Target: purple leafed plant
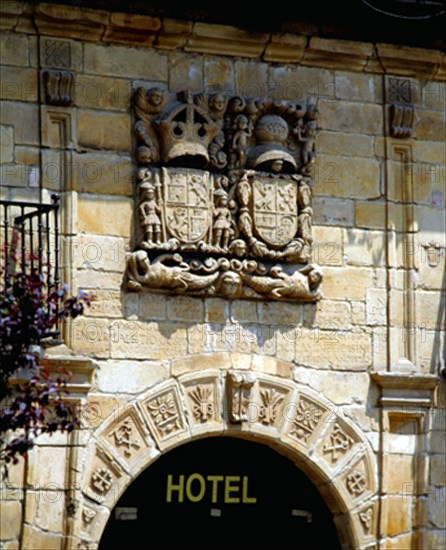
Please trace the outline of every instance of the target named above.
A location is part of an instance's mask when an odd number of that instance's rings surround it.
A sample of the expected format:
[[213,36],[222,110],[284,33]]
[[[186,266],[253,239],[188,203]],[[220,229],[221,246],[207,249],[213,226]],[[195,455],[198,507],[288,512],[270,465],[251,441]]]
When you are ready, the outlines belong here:
[[90,304],[90,297],[81,291],[78,296],[69,297],[67,288],[55,289],[47,288],[40,269],[30,273],[21,272],[14,275],[10,285],[0,288],[0,458],[4,478],[8,475],[8,465],[17,463],[20,456],[26,456],[28,451],[33,447],[36,437],[40,434],[58,431],[69,432],[79,424],[75,409],[62,398],[69,393],[65,386],[72,374],[62,368],[55,374],[51,372],[44,358],[43,347],[45,341],[62,319],[69,317],[74,318],[82,314],[85,306]]

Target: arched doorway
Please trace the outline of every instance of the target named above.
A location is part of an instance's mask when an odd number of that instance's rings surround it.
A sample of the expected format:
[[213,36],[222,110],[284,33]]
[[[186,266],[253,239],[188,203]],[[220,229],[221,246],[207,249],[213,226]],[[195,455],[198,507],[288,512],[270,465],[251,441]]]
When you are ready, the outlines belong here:
[[301,470],[290,460],[266,445],[248,440],[229,437],[209,437],[187,443],[165,454],[137,477],[122,495],[111,514],[98,549],[126,548],[133,539],[143,548],[151,541],[150,529],[164,529],[164,539],[170,548],[191,547],[195,549],[243,547],[251,548],[284,547],[292,542],[293,547],[335,550],[341,548],[331,514],[316,488]]

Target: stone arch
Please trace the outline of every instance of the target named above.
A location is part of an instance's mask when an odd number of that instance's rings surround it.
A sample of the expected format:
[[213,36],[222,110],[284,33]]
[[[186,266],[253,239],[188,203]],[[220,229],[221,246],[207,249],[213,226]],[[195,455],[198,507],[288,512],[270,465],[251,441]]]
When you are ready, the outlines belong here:
[[109,416],[93,433],[85,450],[80,502],[73,532],[80,542],[78,548],[93,549],[97,547],[111,511],[130,483],[153,462],[173,448],[199,438],[224,435],[251,439],[268,445],[292,460],[316,486],[333,515],[342,547],[360,549],[371,547],[377,540],[377,472],[375,456],[362,431],[340,412],[335,405],[311,389],[279,375],[284,366],[283,362],[268,358],[269,374],[255,369],[255,361],[249,362],[249,368],[242,368],[243,362],[235,361],[219,364],[209,355],[193,356],[193,373],[186,366],[191,359],[175,360],[172,371],[175,375],[136,396],[117,412]]

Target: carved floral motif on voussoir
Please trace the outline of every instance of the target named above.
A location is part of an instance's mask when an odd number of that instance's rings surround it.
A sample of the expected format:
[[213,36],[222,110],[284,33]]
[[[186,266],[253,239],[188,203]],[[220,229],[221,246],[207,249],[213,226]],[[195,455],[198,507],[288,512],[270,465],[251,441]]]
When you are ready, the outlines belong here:
[[259,416],[262,424],[273,426],[276,422],[278,413],[280,405],[284,399],[284,395],[283,395],[273,388],[269,388],[260,390],[261,403],[260,407]]
[[313,104],[228,97],[218,94],[196,94],[181,91],[173,101],[161,88],[137,88],[134,99],[137,174],[136,249],[127,256],[127,287],[135,292],[144,289],[184,294],[313,302],[321,297],[319,289],[323,274],[317,265],[309,263],[312,241],[312,168],[314,163],[317,107]]
[[344,455],[350,450],[354,443],[353,439],[347,435],[337,423],[334,426],[332,431],[329,436],[330,442],[324,444],[323,449],[323,453],[330,453],[330,457],[332,462],[336,462],[340,457]]
[[229,412],[229,418],[231,423],[241,423],[249,420],[249,405],[251,400],[253,388],[257,378],[251,373],[229,372],[227,379],[227,385]]
[[124,421],[119,424],[109,435],[117,449],[122,451],[127,458],[132,456],[132,451],[138,451],[141,447],[141,441],[136,437],[137,433],[135,428],[134,421],[131,417],[127,417]]
[[216,405],[213,400],[214,391],[212,385],[199,384],[191,391],[187,392],[192,405],[192,410],[194,418],[197,423],[205,423],[215,418]]
[[306,443],[318,425],[323,411],[317,404],[302,397],[300,397],[297,407],[293,423],[292,429],[290,430],[290,434],[302,441]]
[[182,429],[182,424],[181,417],[177,402],[173,391],[169,391],[151,400],[147,404],[147,408],[157,431],[162,438],[178,432]]

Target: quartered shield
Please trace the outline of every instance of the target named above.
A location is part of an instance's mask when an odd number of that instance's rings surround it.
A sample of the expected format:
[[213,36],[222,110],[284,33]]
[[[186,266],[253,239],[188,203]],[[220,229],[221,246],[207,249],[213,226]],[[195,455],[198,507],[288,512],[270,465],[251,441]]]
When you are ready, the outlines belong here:
[[255,231],[258,237],[271,246],[278,248],[286,245],[293,240],[297,232],[298,226],[297,193],[297,186],[295,180],[284,177],[256,176],[253,183],[253,223]]
[[162,169],[163,177],[163,185],[164,207],[167,233],[184,243],[194,243],[205,239],[206,235],[210,230],[212,219],[212,185],[210,172],[192,169],[170,168]]

